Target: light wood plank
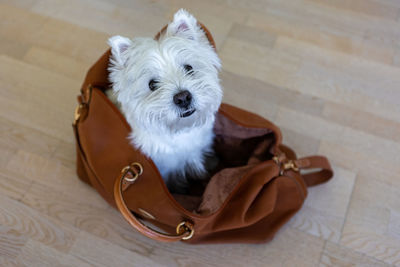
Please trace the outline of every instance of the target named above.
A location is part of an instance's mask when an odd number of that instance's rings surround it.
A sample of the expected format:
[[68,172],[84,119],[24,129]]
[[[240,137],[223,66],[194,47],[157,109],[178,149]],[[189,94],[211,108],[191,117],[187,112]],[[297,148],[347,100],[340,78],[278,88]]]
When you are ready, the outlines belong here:
[[320,266],[336,266],[336,267],[355,266],[376,267],[391,266],[384,263],[376,260],[365,255],[352,251],[347,248],[344,248],[333,243],[328,241],[326,244],[321,260]]
[[304,204],[305,206],[302,212],[296,215],[290,223],[291,226],[295,228],[311,234],[337,243],[340,239],[342,230],[346,216],[347,210],[353,190],[353,188],[355,181],[355,174],[335,166],[334,167],[336,172],[334,178],[328,183],[315,187],[309,189],[309,195]]
[[[11,121],[0,116],[0,136],[3,138],[0,138],[0,147],[5,150],[6,148],[15,150],[18,149],[23,149],[26,151],[43,155],[50,155],[54,153],[59,144],[59,140],[41,131],[26,127],[14,121]],[[4,157],[4,159],[8,161],[11,157]]]
[[[12,87],[14,90],[4,90],[5,94],[0,94],[0,103],[9,112],[1,114],[8,120],[15,120],[30,128],[47,133],[56,138],[72,142],[73,138],[67,129],[71,129],[74,107],[76,104],[76,96],[79,91],[80,83],[65,77],[61,75],[52,73],[25,63],[20,62],[8,57],[0,56],[0,85],[4,88]],[[43,93],[38,95],[38,90]]]
[[19,179],[16,177],[11,175],[8,177],[4,174],[0,174],[0,195],[3,195],[16,200],[20,200],[29,189],[32,184],[34,182],[28,179]]
[[380,2],[368,0],[354,0],[350,2],[343,0],[335,0],[331,1],[323,0],[310,0],[314,2],[331,6],[338,8],[366,14],[396,21],[400,12],[400,8],[383,3],[382,1]]
[[[74,241],[77,234],[76,230],[46,216],[14,200],[12,200],[4,196],[0,196],[0,224],[3,229],[8,229],[1,233],[3,239],[9,239],[12,235],[16,237],[12,239],[12,243],[15,244],[15,240],[25,239],[27,237],[52,247],[62,252],[68,252],[70,249]],[[7,246],[8,242],[0,242],[0,244]],[[22,244],[23,242],[18,241],[18,244]]]
[[277,117],[277,124],[281,126],[286,127],[300,133],[306,133],[310,136],[317,139],[321,139],[341,145],[345,146],[350,150],[367,155],[372,151],[374,151],[373,157],[381,158],[385,158],[385,161],[394,165],[398,163],[400,159],[399,151],[400,147],[399,143],[378,137],[370,134],[355,130],[349,127],[339,125],[316,116],[305,114],[281,107]]
[[91,266],[90,264],[71,255],[61,252],[43,244],[32,240],[28,240],[22,248],[18,256],[13,262],[18,266],[46,266],[50,267],[57,266]]
[[329,119],[329,120],[342,125],[348,126],[361,131],[370,133],[377,136],[400,143],[400,123],[385,119],[375,115],[375,114],[370,111],[368,112],[363,112],[350,107],[334,103],[327,103],[324,108],[323,113],[323,117]]
[[[351,202],[350,203],[349,210],[343,232],[341,243],[342,244],[359,252],[364,253],[387,263],[396,265],[400,264],[400,241],[399,237],[396,233],[398,229],[398,223],[393,220],[400,211],[400,197],[397,189],[395,185],[381,180],[374,173],[368,172],[361,172],[358,178],[360,182],[356,184]],[[392,173],[392,180],[398,177],[398,173]],[[378,203],[376,199],[380,200]]]
[[[82,231],[79,235],[77,240],[71,250],[71,254],[81,260],[87,262],[91,265],[100,266],[126,266],[135,265],[135,263],[141,263],[137,265],[150,266],[163,266],[160,264],[158,264],[144,256],[139,253],[135,253],[115,245],[111,243],[83,232]],[[94,247],[93,244],[97,244]]]
[[25,54],[23,60],[28,63],[32,65],[37,66],[52,72],[56,72],[64,76],[80,82],[83,80],[89,67],[89,65],[71,58],[65,55],[51,51],[50,50],[35,46],[32,46]]
[[93,189],[93,188],[78,179],[75,168],[70,169],[61,162],[51,159],[48,155],[42,156],[20,150],[10,159],[4,171],[9,178],[11,175],[22,178],[19,179],[27,179],[44,186],[68,194],[84,197],[87,201],[93,205],[103,208],[107,204]]
[[[104,213],[108,213],[108,205],[99,199],[98,203],[96,202],[91,202],[90,196],[89,194],[83,195],[76,192],[64,192],[52,189],[52,188],[42,184],[34,183],[26,193],[21,201],[26,205],[42,213],[79,229],[89,231],[97,231],[96,229],[103,229]],[[91,195],[96,195],[95,190],[92,190]],[[77,207],[81,207],[78,210]]]

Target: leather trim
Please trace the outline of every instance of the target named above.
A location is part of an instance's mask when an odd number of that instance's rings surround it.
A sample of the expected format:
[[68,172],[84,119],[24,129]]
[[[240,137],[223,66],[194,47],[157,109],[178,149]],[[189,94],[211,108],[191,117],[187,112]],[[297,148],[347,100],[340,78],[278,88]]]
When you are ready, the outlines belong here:
[[302,175],[303,178],[308,187],[314,186],[323,183],[327,181],[333,177],[333,171],[326,157],[322,156],[310,156],[294,161],[300,169],[322,169],[319,171]]
[[150,238],[158,241],[167,242],[176,242],[181,240],[188,236],[188,232],[183,232],[182,234],[172,235],[159,232],[150,228],[145,225],[138,219],[136,217],[129,209],[126,204],[123,198],[122,191],[122,185],[123,177],[122,175],[115,180],[114,189],[114,199],[117,207],[120,212],[128,223],[138,231],[142,234]]

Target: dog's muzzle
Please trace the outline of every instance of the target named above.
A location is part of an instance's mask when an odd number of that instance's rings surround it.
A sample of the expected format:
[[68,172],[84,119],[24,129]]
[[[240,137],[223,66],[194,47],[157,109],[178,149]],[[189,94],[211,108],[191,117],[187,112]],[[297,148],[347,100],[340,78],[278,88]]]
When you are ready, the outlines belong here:
[[180,118],[181,116],[182,118],[191,116],[196,110],[197,109],[191,109],[189,110],[188,110],[180,114]]

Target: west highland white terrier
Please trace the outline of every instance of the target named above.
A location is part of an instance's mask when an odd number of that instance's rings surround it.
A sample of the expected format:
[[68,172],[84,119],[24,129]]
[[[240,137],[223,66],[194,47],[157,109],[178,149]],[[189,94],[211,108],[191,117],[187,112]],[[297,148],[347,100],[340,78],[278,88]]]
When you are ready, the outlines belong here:
[[182,8],[174,16],[173,20],[157,41],[151,38],[139,38],[129,39],[125,37],[115,36],[109,39],[112,55],[109,68],[110,73],[109,78],[113,85],[111,93],[107,93],[110,98],[120,109],[125,116],[132,129],[130,136],[131,144],[154,161],[168,187],[171,191],[181,193],[185,191],[191,179],[201,179],[207,176],[206,160],[213,152],[212,148],[214,135],[213,128],[216,113],[221,103],[223,93],[219,81],[218,75],[221,65],[218,56],[195,18]]

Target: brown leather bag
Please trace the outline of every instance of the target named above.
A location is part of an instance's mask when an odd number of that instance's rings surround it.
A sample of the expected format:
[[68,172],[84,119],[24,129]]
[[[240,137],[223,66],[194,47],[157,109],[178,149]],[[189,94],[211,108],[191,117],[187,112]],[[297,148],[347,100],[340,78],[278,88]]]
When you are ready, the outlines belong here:
[[[131,145],[127,137],[131,130],[124,117],[103,93],[109,87],[107,67],[111,51],[107,51],[92,67],[88,72],[78,99],[79,104],[75,112],[75,120],[73,126],[76,138],[77,156],[77,170],[79,178],[94,187],[106,201],[117,208],[131,225],[141,233],[155,240],[168,242],[183,240],[188,243],[255,243],[270,240],[281,226],[291,218],[301,207],[307,195],[307,186],[312,186],[329,180],[333,174],[327,158],[320,156],[314,156],[298,159],[291,149],[281,144],[282,139],[280,130],[273,124],[260,116],[226,104],[222,104],[217,115],[214,130],[216,136],[214,149],[220,161],[205,189],[200,189],[201,195],[171,195],[165,185],[154,163]],[[205,27],[201,25],[210,41],[215,46],[211,36]],[[305,174],[299,172],[303,169],[319,169]],[[143,219],[152,224],[144,224]]]

